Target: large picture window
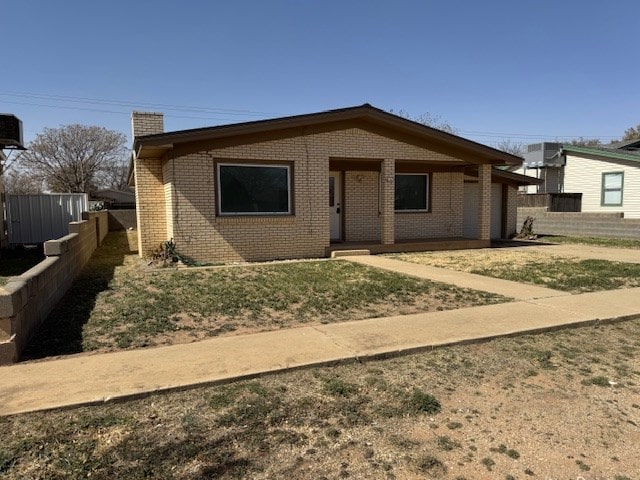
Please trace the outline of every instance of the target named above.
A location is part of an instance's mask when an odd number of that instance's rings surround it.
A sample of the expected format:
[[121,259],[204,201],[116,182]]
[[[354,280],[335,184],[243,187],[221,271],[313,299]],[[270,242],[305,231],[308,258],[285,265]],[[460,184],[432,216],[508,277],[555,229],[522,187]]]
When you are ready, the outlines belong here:
[[395,174],[395,211],[428,211],[429,207],[428,202],[428,198],[429,178],[428,174]]
[[227,164],[218,164],[218,197],[219,211],[221,215],[284,215],[291,214],[291,192],[290,169],[289,165]]
[[623,190],[624,172],[615,172],[613,173],[602,173],[602,187],[601,202],[602,206],[621,206],[623,198]]

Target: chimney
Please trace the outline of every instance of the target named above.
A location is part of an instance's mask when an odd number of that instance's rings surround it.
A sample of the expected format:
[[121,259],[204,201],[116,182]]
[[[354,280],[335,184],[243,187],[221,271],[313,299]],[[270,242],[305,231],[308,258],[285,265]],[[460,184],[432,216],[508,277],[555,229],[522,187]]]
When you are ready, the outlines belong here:
[[163,113],[153,112],[142,112],[134,111],[132,114],[132,134],[133,138],[146,135],[157,134],[164,133]]

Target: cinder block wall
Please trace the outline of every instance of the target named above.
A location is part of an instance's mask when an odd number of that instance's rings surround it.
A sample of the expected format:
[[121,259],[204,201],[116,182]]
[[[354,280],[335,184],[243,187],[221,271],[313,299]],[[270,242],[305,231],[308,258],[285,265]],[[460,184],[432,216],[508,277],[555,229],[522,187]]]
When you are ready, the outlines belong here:
[[535,208],[519,207],[517,214],[517,229],[520,230],[527,216],[534,217],[533,230],[535,234],[560,235],[607,238],[640,239],[640,219],[625,219],[622,213],[563,212],[548,212],[546,208]]
[[20,276],[12,277],[7,284],[0,288],[0,365],[16,362],[31,337],[66,292],[108,232],[108,215],[106,211],[98,212],[83,212],[83,221],[69,223],[70,234],[57,240],[52,240],[45,243],[45,254],[47,258]]
[[109,231],[119,231],[137,228],[136,213],[136,209],[124,209],[120,210],[108,210],[108,225]]

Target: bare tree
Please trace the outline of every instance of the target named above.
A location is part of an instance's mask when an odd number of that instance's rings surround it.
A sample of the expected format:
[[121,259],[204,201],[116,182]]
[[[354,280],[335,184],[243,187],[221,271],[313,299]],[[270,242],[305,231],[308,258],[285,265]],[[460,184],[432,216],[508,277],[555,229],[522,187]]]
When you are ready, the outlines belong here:
[[640,139],[640,124],[637,125],[637,126],[626,129],[623,136],[622,141],[627,141],[636,139]]
[[596,147],[602,145],[601,140],[596,138],[588,139],[590,138],[579,137],[579,138],[571,140],[572,141],[567,142],[574,146]]
[[497,149],[516,156],[522,157],[525,152],[525,147],[523,143],[519,142],[513,142],[508,139],[507,140],[503,140],[497,143],[496,147]]
[[[52,192],[85,193],[101,187],[111,187],[110,181],[113,173],[127,164],[126,135],[102,127],[74,124],[55,128],[45,128],[28,146],[26,151],[22,152],[17,160],[22,170],[30,177],[45,184]],[[119,187],[122,182],[115,182]]]
[[44,191],[42,183],[40,179],[18,169],[14,168],[9,171],[4,172],[2,176],[2,180],[7,194],[34,194],[41,193]]
[[388,112],[407,119],[451,134],[456,134],[457,130],[448,123],[442,120],[442,118],[438,115],[434,115],[428,112],[415,116],[411,115],[403,109],[395,111],[392,109]]

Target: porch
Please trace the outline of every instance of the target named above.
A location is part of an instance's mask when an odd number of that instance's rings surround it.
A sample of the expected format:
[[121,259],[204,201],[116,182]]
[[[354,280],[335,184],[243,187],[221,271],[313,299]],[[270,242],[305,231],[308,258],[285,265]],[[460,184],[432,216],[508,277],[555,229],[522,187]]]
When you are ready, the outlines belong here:
[[332,243],[325,251],[326,257],[339,256],[339,253],[335,254],[333,252],[344,252],[352,250],[367,250],[371,254],[431,251],[456,250],[469,249],[487,248],[491,246],[491,241],[458,237],[454,238],[415,239],[411,240],[398,240],[392,244],[384,244],[377,242],[348,242]]

